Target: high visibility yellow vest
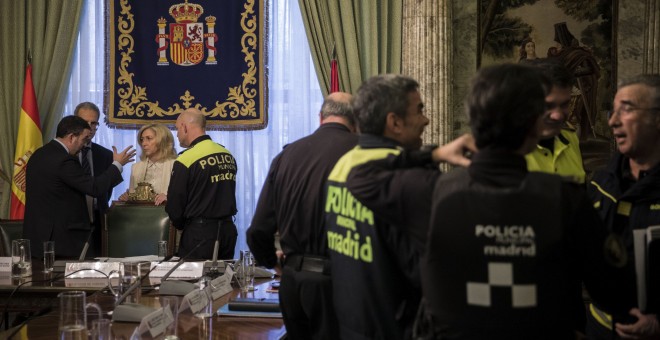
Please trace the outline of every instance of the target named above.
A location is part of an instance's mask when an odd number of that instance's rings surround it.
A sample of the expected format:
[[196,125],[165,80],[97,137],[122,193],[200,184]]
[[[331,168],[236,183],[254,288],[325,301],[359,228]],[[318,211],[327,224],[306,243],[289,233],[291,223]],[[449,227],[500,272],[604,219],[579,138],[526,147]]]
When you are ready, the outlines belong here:
[[527,163],[528,170],[533,171],[558,174],[559,175],[572,178],[579,183],[584,183],[585,179],[585,172],[579,147],[579,141],[575,132],[568,130],[562,130],[560,134],[554,138],[554,152],[546,148],[539,145],[531,152],[525,156]]

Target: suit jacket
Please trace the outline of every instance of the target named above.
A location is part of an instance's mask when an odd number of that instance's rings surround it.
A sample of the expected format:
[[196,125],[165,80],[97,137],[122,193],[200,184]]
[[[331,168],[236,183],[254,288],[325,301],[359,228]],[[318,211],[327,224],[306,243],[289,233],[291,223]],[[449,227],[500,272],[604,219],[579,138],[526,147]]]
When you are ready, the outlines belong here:
[[[110,150],[102,146],[95,143],[92,143],[91,149],[92,153],[93,172],[95,175],[99,175],[106,171],[113,163],[113,152]],[[112,195],[112,187],[109,190],[101,195],[97,196],[97,204],[101,217],[107,211],[110,198]]]
[[56,256],[75,257],[79,255],[91,229],[87,208],[85,195],[90,195],[96,197],[107,195],[111,188],[122,181],[121,173],[117,167],[111,165],[94,177],[87,176],[81,166],[78,157],[70,155],[58,141],[54,140],[35,151],[28,163],[26,174],[26,204],[24,224],[24,238],[31,239],[32,256],[41,256],[43,246],[42,242],[48,240],[56,241]]

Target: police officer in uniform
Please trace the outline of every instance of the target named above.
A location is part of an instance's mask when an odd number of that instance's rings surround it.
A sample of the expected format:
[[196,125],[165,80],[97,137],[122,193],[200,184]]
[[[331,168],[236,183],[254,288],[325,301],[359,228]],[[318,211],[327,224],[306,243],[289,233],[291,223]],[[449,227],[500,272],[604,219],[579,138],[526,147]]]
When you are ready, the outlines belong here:
[[[626,298],[627,308],[619,312],[600,308],[596,305],[589,306],[587,331],[590,339],[634,338],[632,339],[660,338],[660,323],[657,315],[640,309],[637,303],[636,293],[632,234],[634,230],[660,224],[660,147],[660,75],[640,75],[622,81],[615,96],[612,113],[608,121],[618,149],[606,169],[595,174],[588,186],[588,193],[597,211],[606,224],[609,230],[621,236],[622,240],[621,246],[629,259],[626,278],[628,286],[616,294]],[[660,287],[648,287],[656,294]],[[655,273],[660,272],[658,267],[649,269]]]
[[546,105],[546,110],[542,117],[542,127],[540,133],[540,141],[532,151],[525,156],[529,170],[557,174],[568,177],[579,183],[585,183],[585,172],[577,134],[572,130],[566,127],[566,121],[568,117],[571,100],[571,92],[574,81],[573,77],[566,68],[555,62],[547,61],[533,64],[546,76],[550,79],[552,86],[545,99]]
[[360,131],[358,146],[347,153],[339,160],[328,177],[325,205],[328,243],[332,266],[332,278],[334,299],[341,339],[403,339],[411,337],[412,324],[420,298],[419,268],[418,263],[422,248],[421,241],[428,225],[429,204],[432,185],[440,175],[437,165],[441,160],[465,164],[469,161],[462,156],[463,146],[470,138],[464,137],[441,148],[421,151],[421,135],[429,121],[425,116],[417,82],[410,78],[398,75],[381,75],[369,79],[359,88],[354,101],[354,107]]
[[551,174],[528,172],[524,155],[534,149],[539,139],[549,82],[538,70],[522,65],[505,64],[482,69],[475,78],[466,104],[472,132],[479,150],[467,169],[458,169],[445,175],[437,182],[433,196],[431,222],[426,253],[421,261],[422,285],[435,337],[445,339],[574,339],[574,289],[582,279],[593,299],[597,301],[616,291],[619,271],[604,259],[605,230],[580,187],[573,182]]
[[269,268],[276,266],[274,235],[279,230],[281,246],[285,256],[279,292],[283,315],[288,337],[292,339],[339,339],[338,327],[332,300],[332,291],[324,215],[325,198],[324,193],[325,185],[329,172],[340,157],[357,144],[357,136],[354,132],[354,117],[351,103],[352,97],[349,93],[336,92],[327,96],[321,108],[321,125],[313,134],[288,145],[273,161],[263,187],[251,225],[247,232],[247,242],[257,261]]
[[202,112],[194,108],[189,108],[181,113],[176,121],[177,137],[181,146],[189,149],[181,153],[174,164],[168,189],[166,209],[172,223],[178,230],[183,230],[178,253],[182,256],[187,254],[199,245],[191,254],[191,258],[207,259],[213,256],[215,240],[218,239],[220,244],[218,255],[219,259],[229,259],[233,258],[237,235],[237,230],[232,218],[237,212],[235,195],[237,166],[234,158],[226,148],[212,141],[205,131],[206,119]]

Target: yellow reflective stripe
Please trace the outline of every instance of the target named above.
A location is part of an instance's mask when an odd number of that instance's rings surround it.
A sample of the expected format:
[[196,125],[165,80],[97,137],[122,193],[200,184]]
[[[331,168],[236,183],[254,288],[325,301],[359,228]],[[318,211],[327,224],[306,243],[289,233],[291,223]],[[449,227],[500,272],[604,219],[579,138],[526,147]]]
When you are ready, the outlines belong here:
[[629,202],[624,201],[620,201],[617,206],[617,213],[624,216],[630,216],[630,213],[632,208],[632,204]]
[[595,320],[610,331],[612,328],[612,316],[600,310],[592,304],[590,304],[590,311]]
[[602,188],[594,181],[589,182],[596,187],[598,191],[602,193],[605,196],[609,198],[614,202],[616,203],[617,201],[612,195],[607,192]]
[[178,161],[187,167],[189,167],[198,160],[204,157],[214,154],[222,153],[231,154],[227,149],[216,143],[211,140],[203,140],[197,144],[193,147],[186,150],[185,152],[178,156],[177,161]]
[[353,168],[357,166],[373,160],[383,159],[390,155],[397,155],[401,153],[401,149],[382,148],[376,149],[363,149],[357,146],[340,158],[328,177],[329,180],[339,183],[345,183],[348,175]]

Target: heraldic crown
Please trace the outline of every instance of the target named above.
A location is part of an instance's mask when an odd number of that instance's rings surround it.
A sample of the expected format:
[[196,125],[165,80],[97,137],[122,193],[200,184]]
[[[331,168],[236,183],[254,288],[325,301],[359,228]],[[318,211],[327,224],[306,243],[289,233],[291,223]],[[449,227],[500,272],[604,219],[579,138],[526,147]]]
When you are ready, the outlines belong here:
[[186,0],[185,3],[176,4],[171,6],[169,10],[170,15],[174,18],[177,23],[186,23],[197,22],[198,18],[203,14],[203,10],[202,6],[198,4],[190,3]]

